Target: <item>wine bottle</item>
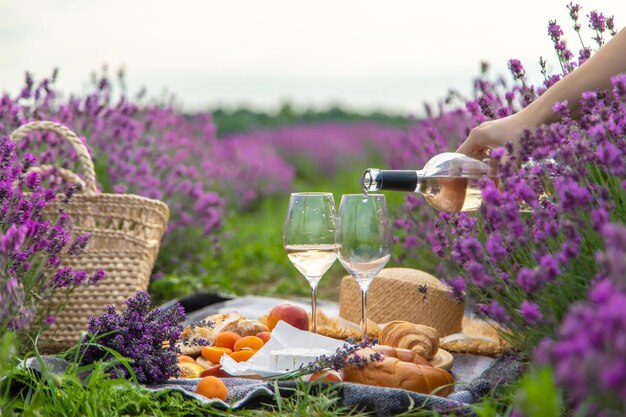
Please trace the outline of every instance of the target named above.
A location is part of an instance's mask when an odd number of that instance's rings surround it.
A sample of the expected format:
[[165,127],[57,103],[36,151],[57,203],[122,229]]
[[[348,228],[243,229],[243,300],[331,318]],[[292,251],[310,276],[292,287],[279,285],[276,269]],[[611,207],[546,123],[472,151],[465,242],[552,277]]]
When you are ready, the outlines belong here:
[[482,199],[479,183],[480,179],[490,175],[491,170],[488,162],[479,160],[460,153],[448,152],[436,155],[428,161],[422,170],[382,170],[370,168],[365,171],[362,178],[364,193],[385,190],[390,190],[420,193],[432,207],[438,210],[447,212],[474,211],[480,207]]

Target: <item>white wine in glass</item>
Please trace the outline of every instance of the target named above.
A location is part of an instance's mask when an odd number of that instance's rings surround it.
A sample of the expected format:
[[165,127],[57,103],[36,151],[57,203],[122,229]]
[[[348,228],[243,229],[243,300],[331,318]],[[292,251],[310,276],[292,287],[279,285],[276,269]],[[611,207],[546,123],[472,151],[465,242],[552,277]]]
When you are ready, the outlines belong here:
[[367,340],[367,295],[368,289],[373,279],[385,266],[391,257],[392,249],[392,231],[388,216],[386,201],[384,195],[378,194],[371,194],[364,198],[363,194],[343,195],[339,211],[336,242],[339,246],[339,260],[344,267],[356,280],[361,290],[362,317],[361,322],[362,339]]
[[311,294],[312,316],[311,330],[316,333],[317,309],[316,301],[317,295],[317,286],[322,277],[337,259],[338,246],[335,241],[336,227],[337,220],[334,199],[332,193],[291,193],[284,231],[284,245],[288,258],[301,274],[305,276],[311,287]]

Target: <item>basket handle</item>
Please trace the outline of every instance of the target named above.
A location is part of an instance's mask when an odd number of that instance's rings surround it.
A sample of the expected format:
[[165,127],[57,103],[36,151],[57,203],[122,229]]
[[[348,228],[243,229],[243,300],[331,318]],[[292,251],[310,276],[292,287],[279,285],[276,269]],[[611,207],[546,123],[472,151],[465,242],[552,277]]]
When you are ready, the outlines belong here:
[[70,143],[78,155],[79,168],[84,179],[84,189],[87,194],[96,194],[97,190],[95,172],[93,162],[86,147],[74,132],[62,124],[50,121],[34,121],[23,125],[14,131],[10,136],[13,141],[17,143],[33,131],[51,131],[60,135]]
[[79,185],[79,191],[83,191],[86,189],[86,185],[85,181],[72,171],[64,168],[50,165],[38,165],[30,168],[29,172],[43,173],[54,170],[65,182]]

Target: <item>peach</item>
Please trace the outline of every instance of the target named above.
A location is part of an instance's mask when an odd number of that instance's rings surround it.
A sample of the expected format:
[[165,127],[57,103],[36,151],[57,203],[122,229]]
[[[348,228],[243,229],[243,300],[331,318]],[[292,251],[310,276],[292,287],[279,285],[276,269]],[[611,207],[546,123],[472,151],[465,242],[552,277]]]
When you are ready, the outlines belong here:
[[260,338],[264,343],[265,344],[270,340],[271,336],[270,332],[260,332],[256,334],[256,337]]
[[299,329],[309,331],[309,319],[306,311],[302,307],[289,304],[281,304],[274,307],[270,312],[267,319],[267,324],[269,329],[272,330],[280,320],[282,320],[291,325]]

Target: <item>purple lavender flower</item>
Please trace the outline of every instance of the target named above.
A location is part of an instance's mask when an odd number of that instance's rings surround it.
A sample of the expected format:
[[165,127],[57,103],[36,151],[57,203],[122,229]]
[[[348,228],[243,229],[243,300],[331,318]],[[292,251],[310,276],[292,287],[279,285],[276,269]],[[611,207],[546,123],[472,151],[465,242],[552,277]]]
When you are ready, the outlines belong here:
[[535,324],[540,323],[543,318],[543,316],[540,310],[538,305],[529,301],[525,300],[520,304],[520,313],[523,318],[531,325]]
[[508,253],[505,246],[500,232],[497,231],[489,235],[485,244],[485,248],[490,256],[496,261],[501,261],[507,258]]
[[510,320],[509,316],[504,308],[496,301],[492,301],[487,308],[487,313],[490,318],[499,323],[504,324]]
[[552,20],[550,20],[548,26],[548,34],[555,44],[556,43],[560,40],[560,38],[563,34],[563,32],[560,26],[561,25],[558,25],[556,21]]
[[88,233],[77,236],[71,244],[67,252],[71,256],[76,256],[81,254],[84,250],[91,237],[91,233]]
[[573,20],[574,24],[574,28],[577,32],[579,31],[581,27],[578,23],[579,13],[581,9],[581,6],[577,4],[570,2],[567,6],[567,7],[569,11],[570,18]]
[[32,190],[34,190],[41,185],[41,175],[35,172],[31,172],[26,175],[26,179],[25,182],[28,188]]
[[613,92],[615,99],[622,102],[626,102],[626,74],[620,74],[610,78],[613,86]]
[[606,29],[606,20],[603,14],[598,12],[594,10],[590,12],[587,16],[589,19],[589,27],[594,30],[600,32],[604,32]]
[[590,301],[576,304],[571,307],[559,330],[558,339],[545,339],[535,352],[536,361],[540,364],[553,366],[555,370],[555,378],[557,383],[566,393],[575,406],[581,406],[586,402],[607,411],[624,410],[626,395],[626,364],[623,360],[626,356],[626,310],[623,308],[626,302],[626,294],[620,291],[607,279],[596,284],[590,294]]
[[525,71],[523,66],[519,60],[515,59],[510,59],[508,65],[509,69],[513,75],[514,79],[521,79],[525,76]]
[[526,267],[524,267],[518,272],[516,280],[517,285],[524,290],[525,293],[531,294],[538,290],[543,284],[543,283],[536,272]]
[[606,18],[606,26],[607,28],[610,32],[611,36],[615,36],[617,33],[615,29],[614,18],[614,16],[611,16]]
[[90,276],[88,281],[89,285],[94,285],[100,282],[104,279],[106,275],[104,271],[102,270],[98,270],[91,277]]
[[[105,360],[114,359],[102,347],[113,349],[125,357],[132,360],[131,366],[136,377],[139,382],[149,384],[164,383],[168,378],[178,376],[176,343],[183,329],[182,324],[185,318],[184,309],[178,304],[165,312],[157,308],[150,310],[150,298],[147,292],[138,291],[135,297],[129,298],[126,302],[127,307],[124,312],[119,313],[114,306],[109,306],[108,311],[100,316],[90,319],[87,336],[83,339],[83,343],[81,347],[83,364],[89,364],[99,360]],[[112,377],[126,378],[130,376],[127,370],[122,364],[112,364],[111,373]],[[168,347],[162,346],[165,341],[170,342]]]

